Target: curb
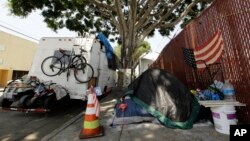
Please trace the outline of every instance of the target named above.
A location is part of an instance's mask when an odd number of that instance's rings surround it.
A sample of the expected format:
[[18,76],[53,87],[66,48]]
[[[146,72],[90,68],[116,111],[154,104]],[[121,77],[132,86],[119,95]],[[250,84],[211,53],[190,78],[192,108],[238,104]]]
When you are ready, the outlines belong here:
[[[63,130],[74,123],[76,121],[80,118],[82,118],[82,117],[85,112],[86,111],[82,112],[76,116],[71,119],[60,127],[54,130],[49,134],[42,138],[41,141],[48,141],[52,139],[52,138],[58,134]],[[100,104],[106,99],[107,99],[108,96],[105,97],[99,100]]]
[[56,129],[49,134],[42,138],[41,141],[48,141],[58,134],[63,130],[74,123],[76,121],[80,118],[82,117],[82,115],[86,112],[82,112],[76,116],[75,117],[71,119],[60,127]]

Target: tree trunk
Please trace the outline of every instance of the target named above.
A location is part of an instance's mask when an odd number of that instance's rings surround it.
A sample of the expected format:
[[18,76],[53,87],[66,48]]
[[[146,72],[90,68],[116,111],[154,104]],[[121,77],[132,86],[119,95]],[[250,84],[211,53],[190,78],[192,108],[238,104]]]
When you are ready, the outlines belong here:
[[[133,63],[132,55],[136,47],[136,43],[134,39],[136,37],[132,37],[133,35],[134,34],[130,35],[132,34],[126,34],[122,40],[123,42],[122,41],[121,55],[122,69],[132,69]],[[126,79],[125,76],[127,74],[123,73],[118,73],[118,87],[124,87],[124,80]],[[133,80],[132,75],[133,75],[132,71],[129,79],[132,80]]]
[[123,72],[119,71],[118,70],[118,74],[116,75],[118,75],[117,86],[119,88],[123,88],[124,76],[125,76]]

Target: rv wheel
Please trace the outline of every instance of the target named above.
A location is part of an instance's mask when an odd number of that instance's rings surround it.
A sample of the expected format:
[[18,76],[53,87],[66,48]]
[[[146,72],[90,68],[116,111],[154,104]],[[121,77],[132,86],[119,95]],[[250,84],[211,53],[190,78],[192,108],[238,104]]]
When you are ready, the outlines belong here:
[[3,97],[0,97],[0,106],[3,107],[11,107],[9,106],[13,103],[8,100],[9,99],[4,99]]
[[51,97],[46,97],[46,99],[44,101],[44,108],[47,109],[53,110],[55,107],[56,103],[54,102],[56,102],[54,98],[50,96]]
[[64,106],[69,106],[70,104],[71,99],[70,98],[69,94],[68,94],[60,100],[60,103]]
[[21,97],[19,101],[19,106],[22,108],[28,108],[30,105],[30,101],[32,97],[33,96],[27,95],[25,95]]

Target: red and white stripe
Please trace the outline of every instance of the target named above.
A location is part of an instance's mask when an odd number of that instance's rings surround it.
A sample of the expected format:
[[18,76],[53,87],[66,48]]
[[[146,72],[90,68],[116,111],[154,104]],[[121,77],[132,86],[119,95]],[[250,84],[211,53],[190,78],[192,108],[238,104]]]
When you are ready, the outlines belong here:
[[2,109],[0,106],[0,111],[1,109],[4,110],[17,111],[26,112],[26,113],[30,112],[45,113],[50,111],[50,109],[46,109],[42,108],[31,109],[17,108],[9,107],[11,108],[6,107],[2,107]]
[[[220,32],[216,32],[213,36],[213,37],[203,44],[199,46],[194,49],[194,54],[197,66],[197,69],[204,69],[206,67],[204,63],[205,62],[208,65],[208,64],[212,64],[216,62],[220,59],[221,56],[223,51],[224,45],[221,33]],[[202,60],[205,61],[203,62],[198,60]]]
[[94,94],[93,98],[95,107],[95,113],[97,117],[99,117],[100,109],[100,105],[96,94],[94,93],[92,94]]

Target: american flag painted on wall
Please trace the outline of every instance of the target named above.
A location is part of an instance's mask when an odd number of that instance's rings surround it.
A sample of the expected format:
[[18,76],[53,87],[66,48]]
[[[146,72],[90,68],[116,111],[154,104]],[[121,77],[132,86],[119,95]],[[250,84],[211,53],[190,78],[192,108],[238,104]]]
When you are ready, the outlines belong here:
[[194,68],[200,69],[204,69],[206,66],[204,63],[208,64],[206,65],[213,64],[219,60],[222,54],[224,46],[222,37],[221,32],[218,31],[207,41],[201,45],[196,47],[193,49],[183,48],[183,52],[185,60],[186,63],[190,66]]

